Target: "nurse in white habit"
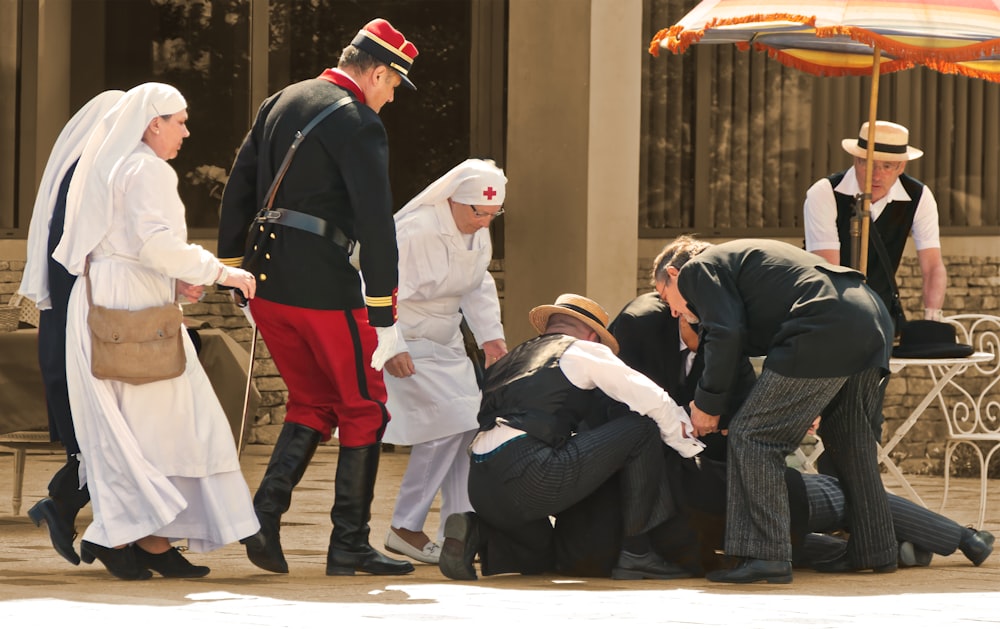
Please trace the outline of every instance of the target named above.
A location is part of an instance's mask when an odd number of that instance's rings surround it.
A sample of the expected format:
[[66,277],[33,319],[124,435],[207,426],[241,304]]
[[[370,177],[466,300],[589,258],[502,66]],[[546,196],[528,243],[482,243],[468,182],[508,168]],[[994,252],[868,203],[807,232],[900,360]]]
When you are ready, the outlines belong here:
[[[468,159],[420,192],[395,215],[399,256],[398,321],[405,343],[403,350],[384,363],[390,418],[383,442],[412,446],[409,462],[402,481],[384,548],[425,563],[438,564],[444,522],[449,514],[472,511],[467,489],[469,466],[468,447],[477,430],[481,396],[472,362],[467,355],[460,327],[463,314],[485,358],[487,368],[507,352],[495,283],[488,270],[493,253],[488,226],[504,211],[506,176],[491,160]],[[437,491],[441,491],[440,525],[435,541],[422,530]]]
[[[80,483],[89,486],[94,518],[82,536],[80,557],[87,564],[98,558],[114,576],[129,580],[148,579],[154,571],[165,577],[202,577],[210,568],[191,564],[171,542],[184,539],[192,552],[205,552],[254,535],[260,529],[226,416],[196,355],[191,339],[182,331],[186,360],[185,372],[178,377],[137,385],[95,378],[91,371],[91,342],[88,325],[87,282],[82,278],[74,284],[67,311],[66,374],[74,426],[81,451]],[[177,89],[161,83],[146,83],[129,90],[99,123],[83,150],[68,193],[64,234],[52,256],[73,275],[89,275],[94,305],[133,311],[174,302],[176,298],[198,299],[205,285],[216,283],[241,289],[248,296],[255,294],[254,275],[240,269],[229,269],[202,247],[188,243],[184,207],[177,190],[178,176],[169,164],[188,135],[186,101]]]

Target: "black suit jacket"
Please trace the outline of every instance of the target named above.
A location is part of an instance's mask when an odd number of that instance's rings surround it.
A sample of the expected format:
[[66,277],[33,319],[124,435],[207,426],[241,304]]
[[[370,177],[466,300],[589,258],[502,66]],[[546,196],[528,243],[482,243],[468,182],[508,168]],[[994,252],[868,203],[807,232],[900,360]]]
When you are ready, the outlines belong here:
[[[680,348],[679,322],[671,313],[668,305],[654,291],[639,296],[627,304],[608,327],[620,345],[619,357],[632,368],[644,374],[663,388],[678,404],[688,408],[694,397],[696,386],[704,367],[704,352],[699,348],[695,355],[690,372],[685,374],[685,358]],[[720,428],[726,428],[730,420],[748,395],[757,378],[747,356],[732,364],[735,374],[725,410],[720,420]],[[702,438],[708,448],[706,455],[718,459],[724,458],[725,442],[718,433]]]
[[893,323],[881,299],[864,283],[864,276],[855,270],[826,263],[822,258],[780,241],[745,239],[712,246],[690,260],[681,269],[676,283],[692,312],[700,318],[701,347],[705,353],[705,367],[694,395],[698,407],[711,414],[723,414],[735,375],[732,365],[746,356],[766,355],[764,367],[784,376],[800,378],[844,377],[874,367],[887,372],[893,337]]

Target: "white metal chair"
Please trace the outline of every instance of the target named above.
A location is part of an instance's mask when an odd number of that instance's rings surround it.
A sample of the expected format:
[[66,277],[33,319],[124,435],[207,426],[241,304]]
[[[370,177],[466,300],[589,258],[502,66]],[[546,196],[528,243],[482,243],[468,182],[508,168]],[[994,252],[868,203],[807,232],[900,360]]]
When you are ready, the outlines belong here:
[[[993,455],[1000,450],[1000,389],[997,385],[1000,380],[1000,316],[980,314],[962,314],[944,318],[957,329],[957,342],[971,345],[976,351],[994,354],[993,360],[972,366],[962,375],[961,384],[952,379],[945,391],[939,392],[938,398],[946,420],[948,435],[945,445],[944,485],[942,511],[948,499],[952,458],[959,446],[966,445],[977,455],[980,466],[980,504],[977,528],[981,528],[985,519],[988,493],[988,472]],[[932,378],[936,379],[939,374],[932,369]]]

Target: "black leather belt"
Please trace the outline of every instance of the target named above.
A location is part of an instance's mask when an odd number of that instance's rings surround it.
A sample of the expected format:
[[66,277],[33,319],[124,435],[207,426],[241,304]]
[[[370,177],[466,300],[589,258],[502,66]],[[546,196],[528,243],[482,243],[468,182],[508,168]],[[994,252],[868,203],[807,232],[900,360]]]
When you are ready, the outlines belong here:
[[263,210],[257,215],[256,222],[277,224],[309,232],[331,240],[346,251],[348,256],[352,255],[356,243],[345,235],[341,229],[322,218],[301,212],[282,208]]

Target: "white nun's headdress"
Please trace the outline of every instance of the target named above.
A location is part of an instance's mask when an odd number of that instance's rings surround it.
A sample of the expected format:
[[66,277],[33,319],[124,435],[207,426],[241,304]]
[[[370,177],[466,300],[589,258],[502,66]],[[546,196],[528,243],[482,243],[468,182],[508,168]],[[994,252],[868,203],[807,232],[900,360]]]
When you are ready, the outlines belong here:
[[474,205],[503,205],[505,198],[505,192],[507,179],[502,169],[498,168],[492,160],[468,159],[458,165],[426,188],[405,205],[394,217],[398,220],[415,209],[424,205],[432,205],[449,198],[459,203]]
[[148,125],[155,117],[175,114],[187,108],[186,100],[176,88],[162,83],[145,83],[128,91],[100,122],[85,146],[68,192],[64,235],[53,255],[71,274],[80,275],[84,270],[87,257],[101,242],[109,230],[112,216],[112,183],[122,162],[135,151]]
[[48,277],[48,249],[49,229],[57,197],[66,174],[72,165],[79,159],[91,132],[108,111],[118,102],[125,92],[118,90],[110,90],[101,93],[90,100],[69,120],[60,133],[51,151],[41,179],[35,201],[27,239],[27,256],[21,283],[18,292],[36,303],[41,311],[51,307]]

